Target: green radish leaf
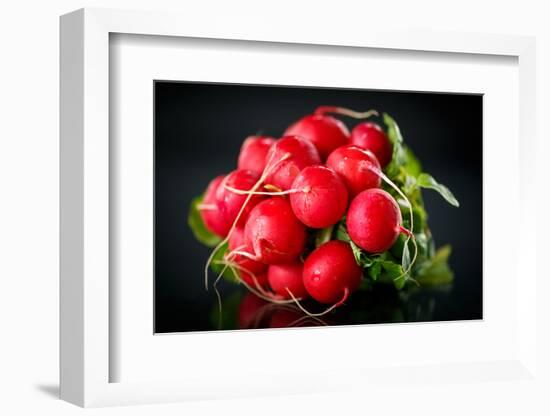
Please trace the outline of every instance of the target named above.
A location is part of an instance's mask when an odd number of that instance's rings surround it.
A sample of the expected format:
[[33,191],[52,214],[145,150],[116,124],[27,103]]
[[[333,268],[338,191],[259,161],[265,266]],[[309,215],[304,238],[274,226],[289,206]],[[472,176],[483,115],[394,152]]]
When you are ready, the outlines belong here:
[[392,145],[392,146],[399,145],[403,143],[403,138],[401,133],[399,127],[394,119],[388,114],[384,112],[383,116],[383,120],[387,127],[388,133],[388,137]]
[[450,245],[446,245],[437,250],[434,256],[431,260],[424,263],[418,273],[417,282],[422,286],[430,286],[450,284],[454,278],[454,274],[447,263],[452,250]]
[[[412,199],[411,202],[412,207],[414,224],[414,228],[413,232],[416,234],[422,232],[426,226],[427,214],[423,206],[423,205]],[[401,213],[403,222],[402,223],[403,227],[410,230],[410,212],[408,207],[403,200],[399,200],[398,203]]]
[[404,275],[402,266],[400,264],[390,261],[382,261],[382,267],[384,271],[383,275],[387,280],[391,280],[396,288],[400,290],[404,287],[407,279],[407,275]]
[[331,240],[333,231],[335,226],[331,226],[317,231],[315,235],[315,247],[318,247],[323,244]]
[[448,262],[448,260],[452,252],[452,246],[450,245],[447,245],[440,247],[437,251],[432,261],[432,265],[433,264],[439,265]]
[[402,275],[403,271],[403,270],[400,264],[390,261],[382,261],[380,262],[384,272],[384,275],[390,278],[395,279]]
[[401,168],[406,162],[406,152],[403,145],[403,137],[397,124],[393,118],[384,112],[383,117],[384,123],[386,124],[388,137],[393,149],[391,162],[387,165],[385,169],[390,179],[394,179],[400,172]]
[[199,206],[203,200],[203,195],[200,195],[191,201],[190,207],[188,215],[188,224],[192,231],[196,239],[205,245],[211,247],[215,247],[221,240],[221,238],[210,232],[206,227],[200,215]]
[[230,267],[225,267],[224,259],[226,254],[228,250],[228,244],[226,243],[217,251],[212,260],[210,267],[214,274],[217,276],[222,273],[223,278],[232,283],[237,283],[239,280],[235,274]]
[[406,161],[405,165],[403,167],[406,173],[414,177],[418,176],[422,171],[422,167],[420,162],[413,152],[409,147],[405,147],[405,151]]
[[368,268],[376,261],[374,257],[370,256],[352,241],[349,236],[346,229],[343,221],[340,222],[336,228],[335,236],[337,240],[344,241],[349,243],[352,249],[353,254],[357,264],[363,268]]
[[362,250],[351,240],[350,239],[349,243],[352,249],[353,254],[357,264],[362,267],[368,267],[372,264],[370,260]]
[[426,258],[429,254],[429,241],[428,237],[425,232],[422,232],[415,234],[416,241],[418,248],[418,255],[421,256],[426,256]]
[[432,286],[437,286],[446,285],[452,283],[454,279],[454,273],[446,263],[444,265],[434,268],[429,269],[429,271],[422,275],[419,275],[417,279],[418,284],[423,287]]
[[417,181],[415,176],[411,175],[406,175],[405,178],[405,182],[403,188],[403,192],[407,195],[411,195],[413,191],[417,188]]
[[392,180],[400,182],[407,194],[406,187],[414,186],[414,183],[406,184],[407,178],[408,177],[414,180],[422,171],[422,167],[420,162],[411,149],[406,146],[401,132],[399,127],[393,118],[384,112],[383,117],[384,122],[386,125],[388,138],[392,146],[392,160],[384,169],[386,173]]
[[445,186],[439,183],[430,175],[426,173],[421,173],[416,180],[419,187],[428,189],[432,189],[438,192],[447,202],[456,207],[459,207],[459,203],[450,190]]
[[414,228],[413,233],[419,233],[424,231],[426,227],[427,217],[428,217],[426,211],[422,203],[415,202],[413,205],[413,210]]
[[396,289],[401,290],[403,289],[407,280],[407,278],[405,275],[397,279],[394,279],[394,285]]
[[344,221],[341,221],[336,228],[335,236],[337,240],[348,242],[350,241],[350,238],[347,232],[346,226]]
[[368,274],[370,278],[374,281],[376,281],[381,273],[382,271],[382,266],[381,262],[374,262],[371,267],[368,268]]

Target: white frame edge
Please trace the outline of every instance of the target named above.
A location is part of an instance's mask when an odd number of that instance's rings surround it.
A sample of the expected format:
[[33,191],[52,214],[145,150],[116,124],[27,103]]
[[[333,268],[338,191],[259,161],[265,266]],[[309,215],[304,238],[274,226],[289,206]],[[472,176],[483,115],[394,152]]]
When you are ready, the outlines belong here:
[[[60,258],[60,397],[82,407],[184,400],[194,398],[185,393],[185,384],[171,383],[156,384],[154,389],[109,382],[109,210],[108,201],[109,175],[109,33],[120,33],[341,46],[514,56],[519,59],[520,79],[520,162],[527,170],[520,179],[523,211],[536,206],[533,178],[536,167],[536,117],[535,38],[485,34],[379,31],[350,27],[337,35],[329,35],[319,26],[303,31],[298,28],[288,28],[282,33],[276,25],[251,20],[245,34],[237,31],[230,21],[213,16],[208,18],[218,19],[207,27],[193,15],[99,9],[81,9],[61,17],[60,22]],[[537,275],[536,262],[531,258],[523,272],[527,281],[517,289],[522,326],[520,330],[520,362],[532,375],[536,375],[536,287]],[[520,244],[536,240],[536,217],[530,214],[522,215],[524,233]]]
[[83,250],[83,199],[82,195],[83,187],[83,106],[81,102],[83,96],[84,66],[83,52],[84,48],[84,14],[79,11],[63,17],[60,29],[60,245],[60,397],[75,404],[84,404],[84,371],[82,367],[84,360],[84,344],[83,333],[84,311],[82,307],[84,299],[82,260]]

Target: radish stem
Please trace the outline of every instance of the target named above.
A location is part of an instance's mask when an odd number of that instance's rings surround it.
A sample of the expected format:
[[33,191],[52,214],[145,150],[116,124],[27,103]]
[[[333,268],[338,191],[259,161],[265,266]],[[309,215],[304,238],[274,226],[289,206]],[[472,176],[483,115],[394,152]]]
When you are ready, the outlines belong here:
[[380,114],[376,110],[372,109],[364,112],[359,112],[349,109],[341,107],[331,106],[320,106],[315,110],[314,115],[323,115],[327,113],[331,113],[350,117],[356,119],[366,119],[372,116],[377,116]]

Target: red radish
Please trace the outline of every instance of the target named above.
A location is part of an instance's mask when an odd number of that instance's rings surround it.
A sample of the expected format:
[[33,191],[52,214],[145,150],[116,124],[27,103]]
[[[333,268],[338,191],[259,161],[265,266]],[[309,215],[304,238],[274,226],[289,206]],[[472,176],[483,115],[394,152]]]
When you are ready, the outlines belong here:
[[217,203],[216,196],[217,191],[225,177],[221,174],[210,182],[204,195],[203,201],[199,206],[200,215],[207,229],[213,233],[223,238],[226,236],[231,226],[230,222],[226,220],[225,216],[221,212]]
[[344,123],[331,116],[319,114],[312,114],[304,117],[293,124],[285,131],[284,135],[297,135],[307,139],[314,144],[323,160],[335,149],[349,142],[350,133]]
[[271,169],[264,183],[272,185],[282,190],[286,190],[290,188],[294,180],[300,171],[304,168],[311,165],[320,164],[321,162],[319,155],[314,145],[309,141],[297,136],[286,136],[274,143],[265,160],[270,164],[265,168]]
[[[227,241],[235,228],[245,222],[251,209],[260,200],[264,198],[265,192],[257,190],[264,184],[266,179],[271,173],[275,173],[275,179],[279,178],[289,180],[288,173],[302,165],[312,163],[319,160],[317,152],[314,146],[306,140],[296,137],[274,143],[266,159],[266,166],[260,176],[250,171],[244,170],[235,171],[223,180],[216,193],[217,204],[221,213],[226,221],[232,223],[224,239],[212,250],[204,268],[204,278],[205,286],[208,290],[208,269],[216,254]],[[266,238],[255,241],[252,247],[256,252],[252,255],[243,251],[241,254],[250,257],[255,260],[274,263],[289,261],[298,256],[301,249],[295,254],[296,246],[305,244],[305,230],[294,217],[290,217],[284,214],[269,221],[275,226],[279,221],[283,226],[290,224],[294,221],[301,227],[298,236],[304,240],[284,241],[290,239],[284,232],[275,239]],[[281,149],[276,146],[281,142],[287,143],[286,148]],[[295,167],[290,170],[288,161]],[[265,237],[270,237],[271,230]],[[278,251],[279,244],[283,251]],[[265,256],[267,261],[262,260]],[[271,247],[272,242],[276,243]],[[266,194],[271,195],[271,191]]]
[[241,254],[230,255],[232,251],[246,252],[252,255],[252,249],[246,246],[244,236],[244,228],[240,227],[236,227],[233,231],[229,239],[228,248],[229,246],[229,254],[227,261],[231,264],[237,264],[236,270],[240,278],[249,286],[254,288],[261,287],[267,287],[267,266],[264,264],[254,260]]
[[327,167],[318,165],[308,167],[302,170],[293,183],[290,198],[292,209],[299,220],[309,227],[314,228],[324,228],[334,224],[340,220],[345,213],[348,202],[348,193],[345,185],[342,179],[332,170]]
[[287,263],[297,259],[304,250],[306,238],[306,231],[304,226],[295,216],[288,201],[282,197],[275,197],[263,201],[254,207],[250,214],[245,227],[245,243],[253,248],[254,259],[267,264]]
[[244,297],[239,306],[238,315],[238,321],[240,329],[255,328],[259,327],[260,322],[256,322],[262,320],[260,315],[263,309],[269,303],[252,293],[247,293]]
[[353,242],[363,249],[370,253],[380,253],[389,249],[395,243],[401,231],[409,233],[408,230],[404,230],[401,226],[401,215],[399,207],[397,203],[389,193],[381,189],[368,189],[357,195],[351,202],[347,215],[346,223],[348,233]]
[[[235,170],[226,176],[225,180],[219,186],[216,193],[216,199],[221,214],[230,227],[236,219],[243,205],[247,199],[247,195],[243,195],[226,188],[228,187],[244,191],[248,191],[254,187],[260,178],[258,174],[248,170]],[[245,207],[237,223],[238,227],[244,225],[249,214],[253,207],[265,197],[261,195],[252,195]]]
[[369,122],[365,122],[357,125],[351,132],[351,143],[359,147],[373,152],[377,158],[382,168],[386,166],[392,159],[392,146],[386,134],[379,125]]
[[289,291],[297,298],[306,298],[308,295],[304,287],[302,277],[303,265],[299,260],[288,264],[273,265],[269,266],[267,274],[269,285],[273,291],[275,293],[285,299],[290,299]]
[[333,240],[321,245],[309,255],[304,264],[303,277],[304,286],[311,297],[321,303],[327,304],[331,304],[335,307],[340,305],[346,300],[349,295],[359,287],[362,275],[362,272],[355,259],[350,245],[345,242],[337,240]]
[[380,164],[374,154],[368,150],[364,150],[354,145],[346,145],[337,149],[330,154],[327,160],[326,164],[342,177],[351,196],[353,197],[365,189],[374,188],[379,188],[381,183],[381,178],[379,174],[381,170]]
[[238,169],[249,170],[258,174],[261,175],[265,167],[267,153],[276,140],[274,138],[266,136],[249,136],[242,144],[238,160]]

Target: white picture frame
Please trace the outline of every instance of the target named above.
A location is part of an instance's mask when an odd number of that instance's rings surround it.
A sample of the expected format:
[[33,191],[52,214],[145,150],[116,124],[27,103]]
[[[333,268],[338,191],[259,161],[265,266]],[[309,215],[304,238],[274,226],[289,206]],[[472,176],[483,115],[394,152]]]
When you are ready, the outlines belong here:
[[[113,168],[109,150],[109,99],[110,95],[109,42],[110,34],[122,34],[253,42],[275,42],[283,49],[288,45],[329,45],[335,48],[362,48],[432,52],[444,54],[494,55],[517,58],[519,71],[518,158],[519,185],[517,212],[534,212],[533,182],[529,179],[535,170],[535,41],[529,37],[462,33],[392,32],[350,27],[329,36],[322,27],[286,28],[282,32],[276,24],[248,24],[245,33],[235,32],[234,23],[221,21],[210,28],[188,15],[97,9],[83,9],[61,17],[61,341],[61,398],[81,406],[99,406],[188,400],[198,398],[231,397],[286,393],[313,392],[345,388],[351,383],[366,384],[388,380],[397,375],[410,383],[433,378],[478,382],[485,377],[536,381],[536,288],[537,272],[534,260],[524,262],[523,284],[517,289],[517,332],[514,336],[518,344],[513,352],[492,362],[484,358],[467,363],[442,362],[438,364],[418,362],[414,370],[367,366],[369,373],[362,372],[363,368],[319,368],[320,373],[331,376],[319,383],[319,373],[305,371],[291,374],[266,372],[267,377],[259,381],[236,380],[229,386],[223,377],[214,382],[196,372],[178,381],[112,382],[111,364],[119,358],[110,347],[112,338],[111,313],[116,307],[110,294],[109,230],[112,225],[110,215],[110,173]],[[527,259],[526,241],[535,241],[535,216],[521,215],[518,260]],[[271,333],[270,337],[296,337],[300,330]],[[322,342],[323,332],[315,330],[315,336]],[[249,332],[248,339],[259,336]],[[217,334],[228,339],[230,334]],[[459,331],[457,326],[447,331]],[[471,376],[482,373],[484,377]]]

